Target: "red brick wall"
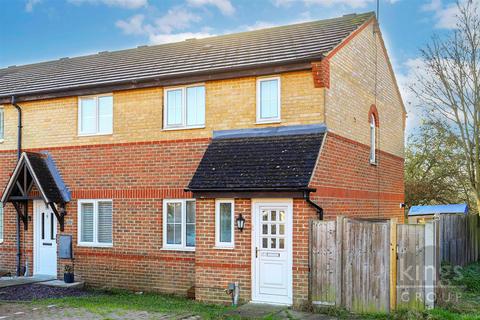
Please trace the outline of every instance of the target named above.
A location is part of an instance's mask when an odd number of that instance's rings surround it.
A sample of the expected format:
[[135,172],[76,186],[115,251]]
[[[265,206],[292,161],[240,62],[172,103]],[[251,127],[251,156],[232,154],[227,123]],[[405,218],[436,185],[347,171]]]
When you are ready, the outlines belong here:
[[242,214],[246,221],[244,232],[241,232],[235,227],[235,249],[215,249],[215,199],[198,199],[196,208],[197,222],[195,265],[196,298],[202,301],[212,301],[224,303],[231,302],[231,298],[225,292],[229,283],[239,282],[241,299],[247,302],[251,300],[251,233],[252,229],[251,206],[251,199],[235,199],[235,216]]
[[324,210],[326,220],[338,215],[373,217],[398,217],[403,221],[404,212],[399,205],[404,202],[404,177],[403,172],[404,160],[399,157],[377,150],[377,165],[370,164],[369,159],[370,147],[329,132],[323,147],[318,163],[311,181],[310,186],[318,190],[310,195]]
[[[76,277],[98,287],[115,287],[136,290],[149,290],[185,294],[194,284],[195,252],[162,251],[162,198],[191,198],[191,194],[184,191],[208,144],[208,139],[142,143],[52,148],[47,150],[51,153],[65,182],[72,192],[72,200],[68,205],[65,229],[64,233],[73,235],[74,240],[75,268]],[[113,198],[113,248],[99,248],[77,247],[77,199],[95,199],[98,198]],[[15,271],[15,212],[12,205],[8,204],[5,211],[5,241],[0,246],[0,268]],[[4,187],[15,165],[15,152],[0,152],[0,185]],[[23,244],[29,257],[30,266],[33,266],[32,254],[33,242],[33,223],[30,222],[26,240]],[[58,268],[59,276],[63,273],[63,265],[71,261],[61,261]],[[30,215],[32,215],[32,202],[30,202]]]
[[[74,248],[76,276],[92,285],[103,287],[116,287],[137,290],[151,290],[184,294],[195,284],[196,298],[200,300],[227,303],[231,300],[225,292],[229,282],[239,281],[241,288],[241,299],[248,302],[251,298],[251,199],[235,199],[235,215],[242,213],[246,220],[245,230],[241,233],[235,228],[235,250],[215,249],[215,199],[197,199],[197,227],[196,252],[162,251],[162,198],[190,198],[191,194],[183,191],[200,160],[207,145],[208,139],[179,141],[64,148],[53,148],[49,150],[72,193],[73,201],[69,204],[65,234],[72,234],[76,244],[77,234],[77,199],[98,198],[112,198],[114,211],[114,248]],[[378,165],[370,165],[369,160],[369,147],[333,134],[329,132],[310,186],[317,189],[311,198],[325,209],[325,218],[330,219],[337,215],[362,216],[367,217],[392,216],[403,217],[403,210],[398,207],[403,200],[403,159],[381,152],[377,155]],[[302,199],[294,199],[293,252],[293,286],[294,304],[298,306],[308,302],[308,243],[309,221],[316,218],[316,211]],[[5,242],[0,245],[0,269],[15,270],[15,213],[10,203],[5,210]],[[0,184],[5,185],[15,162],[15,152],[2,152],[0,156]],[[30,224],[25,246],[32,267],[32,223]],[[70,261],[60,261],[59,266],[59,276],[62,272],[62,266]]]

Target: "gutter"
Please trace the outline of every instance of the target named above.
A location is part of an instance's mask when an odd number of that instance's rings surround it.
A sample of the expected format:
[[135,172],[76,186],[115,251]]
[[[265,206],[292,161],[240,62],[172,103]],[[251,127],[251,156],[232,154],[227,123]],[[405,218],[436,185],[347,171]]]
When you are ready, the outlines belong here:
[[304,198],[308,204],[309,204],[316,209],[318,215],[318,219],[320,220],[324,220],[323,219],[324,212],[322,207],[321,207],[316,203],[310,199],[310,191],[305,191],[304,194]]
[[[16,108],[18,115],[17,141],[17,162],[20,160],[22,147],[22,109],[17,103],[16,105],[16,100],[15,96],[11,96],[11,104]],[[21,266],[21,253],[20,232],[21,224],[19,215],[17,212],[16,219],[16,275],[20,277],[22,273]]]
[[194,192],[192,193],[199,192],[245,192],[266,191],[272,192],[279,191],[293,191],[297,192],[300,191],[309,192],[313,192],[317,189],[301,187],[297,188],[283,188],[279,187],[281,188],[226,188],[204,189],[197,189],[185,188],[184,191],[189,192]]
[[[31,101],[43,99],[65,97],[90,94],[97,94],[114,91],[164,86],[184,85],[199,82],[236,78],[246,76],[258,76],[292,71],[307,70],[311,70],[311,61],[320,60],[325,56],[316,54],[299,59],[250,65],[246,65],[235,67],[224,67],[212,70],[202,70],[190,72],[182,72],[174,74],[157,76],[150,76],[142,78],[134,78],[111,81],[96,82],[80,85],[59,87],[55,89],[46,89],[27,91],[20,91],[15,93],[23,96],[18,101]],[[0,95],[0,103],[8,103],[9,96]],[[275,71],[270,70],[275,67]]]

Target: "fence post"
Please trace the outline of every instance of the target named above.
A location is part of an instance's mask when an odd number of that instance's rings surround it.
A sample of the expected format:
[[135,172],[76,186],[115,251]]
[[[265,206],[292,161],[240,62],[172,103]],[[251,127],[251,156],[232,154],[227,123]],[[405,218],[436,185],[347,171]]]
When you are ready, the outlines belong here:
[[425,240],[424,244],[425,248],[425,262],[424,283],[425,305],[426,309],[430,309],[434,308],[435,298],[435,293],[436,281],[437,277],[438,267],[436,263],[437,258],[436,255],[436,240],[435,242],[436,234],[435,235],[436,227],[436,221],[426,222],[424,231],[425,233]]
[[336,223],[336,306],[339,307],[343,305],[342,296],[343,295],[342,288],[343,262],[343,249],[342,245],[343,241],[343,224],[344,216],[337,216]]
[[390,311],[396,310],[396,303],[397,299],[396,295],[397,285],[397,225],[398,219],[394,218],[390,220],[390,280]]

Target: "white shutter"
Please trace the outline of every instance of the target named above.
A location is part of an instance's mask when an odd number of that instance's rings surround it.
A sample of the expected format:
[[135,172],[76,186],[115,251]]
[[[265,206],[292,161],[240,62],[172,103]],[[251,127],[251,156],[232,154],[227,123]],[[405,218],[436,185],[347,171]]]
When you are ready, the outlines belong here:
[[102,243],[111,244],[112,242],[112,201],[99,201],[98,204],[98,226],[97,230],[98,234],[98,243]]
[[81,242],[93,242],[94,240],[94,204],[92,203],[82,203],[81,206],[81,233],[80,231]]

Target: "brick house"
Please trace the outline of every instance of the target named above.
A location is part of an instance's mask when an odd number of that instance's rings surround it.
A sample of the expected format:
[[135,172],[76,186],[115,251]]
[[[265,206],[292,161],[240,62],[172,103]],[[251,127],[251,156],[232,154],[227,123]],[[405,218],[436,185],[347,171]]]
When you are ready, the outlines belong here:
[[[0,269],[18,273],[62,275],[64,266],[73,260],[59,258],[58,236],[72,236],[76,278],[98,287],[111,287],[194,295],[200,301],[228,302],[231,298],[224,292],[230,282],[239,282],[241,300],[301,305],[308,302],[309,244],[309,220],[322,218],[330,219],[338,215],[403,218],[403,174],[405,110],[374,13],[366,13],[236,34],[133,49],[0,69],[0,181],[4,208],[0,213]],[[236,226],[239,217],[245,221],[243,231]],[[21,111],[22,118],[20,131],[17,122]]]

